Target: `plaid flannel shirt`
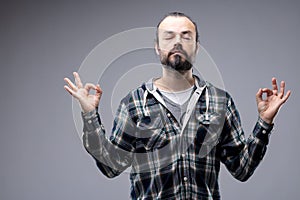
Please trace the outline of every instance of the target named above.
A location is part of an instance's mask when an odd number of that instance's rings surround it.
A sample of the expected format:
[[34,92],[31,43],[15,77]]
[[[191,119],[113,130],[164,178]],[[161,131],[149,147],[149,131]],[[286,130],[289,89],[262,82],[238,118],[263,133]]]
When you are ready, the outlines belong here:
[[131,182],[131,199],[216,199],[220,199],[218,179],[221,161],[233,176],[240,181],[246,181],[252,174],[264,156],[273,125],[269,125],[259,118],[251,135],[246,140],[241,124],[239,114],[232,99],[228,93],[215,87],[209,83],[201,80],[195,76],[195,83],[193,95],[198,95],[194,104],[188,106],[189,117],[183,125],[177,122],[175,118],[165,105],[160,93],[151,80],[129,93],[121,102],[115,117],[111,136],[108,138],[105,134],[105,130],[97,110],[82,114],[84,125],[83,143],[89,154],[96,160],[96,164],[103,174],[110,178],[117,176],[131,166],[130,178]]

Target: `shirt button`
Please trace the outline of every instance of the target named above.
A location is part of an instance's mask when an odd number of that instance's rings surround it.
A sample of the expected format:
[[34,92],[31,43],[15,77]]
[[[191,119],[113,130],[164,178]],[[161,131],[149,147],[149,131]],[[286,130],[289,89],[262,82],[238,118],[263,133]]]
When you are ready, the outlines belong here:
[[167,117],[171,117],[171,114],[169,113],[167,113]]
[[262,133],[265,134],[266,134],[266,130],[263,130]]
[[184,178],[185,183],[188,179],[187,177],[184,177]]
[[91,124],[92,122],[92,120],[88,120],[88,123]]

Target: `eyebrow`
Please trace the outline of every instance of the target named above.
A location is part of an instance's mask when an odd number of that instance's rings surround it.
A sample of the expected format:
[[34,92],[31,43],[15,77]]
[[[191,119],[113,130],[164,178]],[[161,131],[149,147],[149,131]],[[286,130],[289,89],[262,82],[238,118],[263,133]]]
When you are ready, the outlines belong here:
[[[184,31],[182,31],[181,34],[192,34],[192,31],[188,30]],[[167,34],[174,34],[174,31],[165,31],[162,33]]]
[[162,33],[167,34],[173,34],[175,32],[173,31],[165,31]]
[[185,34],[192,34],[192,31],[186,30],[188,31],[183,31],[180,33]]

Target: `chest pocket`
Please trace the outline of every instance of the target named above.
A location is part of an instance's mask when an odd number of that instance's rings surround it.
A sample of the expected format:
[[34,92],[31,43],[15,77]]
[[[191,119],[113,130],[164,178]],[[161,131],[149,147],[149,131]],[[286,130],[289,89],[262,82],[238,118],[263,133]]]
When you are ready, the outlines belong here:
[[168,142],[169,137],[167,135],[165,129],[164,120],[162,115],[158,114],[157,115],[147,116],[142,118],[137,124],[137,131],[139,136],[140,142],[139,140],[138,148],[142,148],[147,151],[151,151],[164,147]]
[[218,143],[219,142],[224,123],[224,117],[219,113],[206,113],[204,114],[196,113],[195,117],[196,117],[197,126],[196,135],[194,141],[194,147],[197,155],[198,153],[200,157],[203,157],[207,155]]

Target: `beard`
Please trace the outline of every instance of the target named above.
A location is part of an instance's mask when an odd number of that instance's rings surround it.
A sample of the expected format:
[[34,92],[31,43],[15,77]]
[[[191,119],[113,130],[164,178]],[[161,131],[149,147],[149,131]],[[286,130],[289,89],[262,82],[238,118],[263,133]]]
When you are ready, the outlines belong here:
[[175,71],[183,72],[187,71],[191,69],[193,65],[191,62],[192,61],[191,57],[188,57],[187,52],[183,50],[181,45],[178,45],[175,47],[166,55],[161,54],[160,57],[161,63],[166,67],[170,69],[177,70]]

